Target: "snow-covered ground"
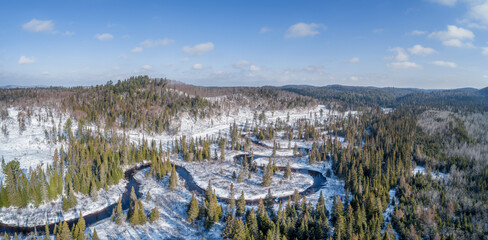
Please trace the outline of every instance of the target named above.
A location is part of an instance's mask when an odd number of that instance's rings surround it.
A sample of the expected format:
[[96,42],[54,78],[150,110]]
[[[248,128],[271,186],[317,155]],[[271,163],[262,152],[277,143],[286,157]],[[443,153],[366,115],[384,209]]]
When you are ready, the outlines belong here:
[[215,160],[199,162],[187,162],[180,159],[173,161],[178,165],[185,167],[189,172],[198,186],[203,189],[208,188],[208,181],[211,180],[212,188],[218,197],[229,197],[231,183],[234,183],[235,198],[237,199],[243,190],[245,195],[246,200],[251,200],[260,198],[264,199],[270,188],[274,197],[285,196],[293,194],[294,190],[302,191],[309,187],[313,184],[313,178],[306,174],[294,173],[291,180],[283,178],[283,171],[279,171],[272,176],[272,184],[268,187],[261,187],[263,173],[261,168],[255,173],[251,173],[251,178],[239,183],[233,177],[233,172],[238,175],[240,171],[240,165],[234,165],[234,156],[243,152],[234,151],[227,154],[225,161]]
[[[329,171],[330,173],[330,177],[326,177],[327,181],[321,188],[319,191],[306,197],[308,201],[312,202],[314,205],[318,200],[321,192],[322,192],[325,202],[327,209],[331,212],[332,208],[334,196],[338,195],[344,198],[346,194],[344,187],[345,186],[345,182],[337,177],[333,172],[332,167],[331,161],[318,162],[312,165],[308,163],[309,161],[308,156],[297,158],[293,157],[279,158],[275,158],[276,166],[281,167],[285,167],[289,163],[292,168],[298,168],[314,170],[322,173],[325,177]],[[267,163],[266,158],[259,158],[255,160],[258,165]]]
[[[157,142],[161,141],[164,147],[167,148],[167,143],[173,141],[176,137],[186,136],[190,138],[213,136],[218,136],[218,134],[227,134],[231,124],[235,123],[239,125],[244,125],[247,121],[249,124],[253,122],[254,111],[249,108],[245,107],[243,108],[237,108],[227,114],[223,113],[219,115],[208,118],[195,120],[195,119],[186,113],[182,113],[173,125],[179,125],[179,129],[178,133],[173,135],[166,133],[161,134],[145,133],[144,131],[134,130],[126,131],[125,133],[132,142],[138,142],[143,138],[149,141],[155,140]],[[297,119],[315,119],[315,115],[317,115],[317,119],[323,120],[330,116],[329,112],[335,116],[340,116],[340,113],[326,109],[322,104],[311,108],[300,108],[288,110],[282,110],[273,112],[269,111],[265,112],[267,124],[274,122],[279,118],[286,121],[288,114],[291,122]],[[319,113],[322,108],[323,112],[323,116],[321,118]],[[119,131],[117,132],[123,134],[124,131]],[[310,114],[312,114],[312,118],[310,118]]]
[[[68,117],[67,115],[54,113],[52,118],[48,116],[48,111],[43,108],[33,108],[30,118],[25,117],[25,129],[21,131],[18,120],[17,120],[19,113],[23,114],[26,112],[12,107],[8,109],[8,118],[4,120],[0,120],[0,126],[6,126],[9,134],[0,133],[0,159],[2,155],[6,163],[14,159],[20,161],[20,166],[26,173],[29,168],[34,168],[40,165],[45,167],[52,162],[54,150],[62,146],[66,147],[66,144],[58,142],[55,143],[47,138],[44,131],[51,132],[54,126],[58,131],[63,129]],[[76,121],[73,121],[72,129],[76,129]],[[3,173],[0,171],[0,180],[3,180]]]
[[[86,229],[85,234],[91,234],[95,228],[98,235],[101,239],[203,239],[221,239],[220,235],[224,225],[222,222],[218,222],[208,230],[204,229],[201,223],[190,224],[186,221],[187,215],[187,207],[191,198],[191,194],[185,187],[185,180],[181,178],[178,179],[178,187],[172,191],[168,188],[169,182],[169,176],[164,177],[159,181],[144,176],[147,169],[141,171],[135,175],[135,179],[141,183],[140,190],[143,194],[142,201],[147,216],[153,208],[157,207],[160,215],[160,219],[153,223],[147,222],[145,225],[132,227],[128,222],[118,225],[108,219],[103,220]],[[148,191],[151,196],[151,201],[146,200]]]
[[67,211],[62,211],[62,201],[61,197],[54,201],[49,203],[43,204],[37,207],[33,206],[32,204],[25,208],[12,207],[6,208],[0,208],[0,222],[8,225],[28,227],[43,225],[46,223],[56,223],[62,221],[67,221],[73,219],[78,219],[80,212],[84,215],[96,212],[108,206],[118,202],[120,196],[124,193],[127,182],[126,180],[121,180],[120,184],[111,186],[107,191],[103,189],[99,190],[97,201],[94,201],[88,196],[75,193],[77,200],[77,205]]
[[[153,207],[157,207],[160,213],[161,219],[154,223],[133,227],[126,222],[119,226],[107,219],[100,221],[87,229],[85,233],[91,233],[95,227],[101,239],[199,239],[220,239],[223,223],[218,223],[208,231],[203,229],[201,223],[192,225],[186,222],[186,210],[191,194],[184,186],[184,180],[180,177],[178,188],[174,191],[168,190],[168,176],[159,181],[144,177],[145,170],[136,174],[136,179],[142,184],[140,189],[145,198],[149,190],[153,200],[143,202],[147,215]],[[18,158],[24,170],[38,165],[51,163],[54,149],[61,147],[60,143],[52,144],[44,137],[44,130],[52,129],[52,119],[37,121],[37,115],[33,115],[25,131],[20,134],[16,118],[17,110],[12,108],[7,124],[10,133],[8,139],[1,134],[0,155],[4,155],[6,161]],[[251,179],[239,184],[231,177],[234,171],[239,175],[239,166],[234,166],[233,156],[243,152],[227,151],[224,163],[210,161],[203,163],[191,163],[173,159],[189,171],[198,185],[205,189],[210,178],[213,188],[219,196],[228,197],[231,181],[234,185],[237,199],[241,190],[245,191],[246,199],[264,198],[268,189],[260,186],[262,179],[261,170],[252,174]],[[124,131],[120,130],[116,133],[125,134],[133,142],[137,143],[144,139],[151,141],[162,142],[164,149],[178,136],[194,137],[216,136],[220,134],[228,134],[230,125],[235,122],[239,125],[253,122],[254,111],[248,108],[237,109],[211,118],[197,120],[184,113],[179,116],[178,122],[174,124],[180,130],[175,135],[167,134],[150,134],[137,130]],[[79,197],[77,207],[59,216],[62,201],[56,201],[53,206],[46,204],[37,208],[31,207],[24,209],[0,209],[0,222],[11,224],[36,225],[43,225],[47,219],[53,222],[77,217],[80,210],[84,215],[116,202],[125,189],[123,184],[110,188],[109,192],[103,193],[103,189],[99,194],[98,201],[94,203],[87,197]],[[321,192],[325,197],[327,209],[331,210],[334,195],[345,196],[344,183],[333,174],[330,161],[320,162],[310,166],[307,157],[296,158],[290,157],[293,153],[293,142],[291,149],[287,149],[288,143],[286,140],[281,146],[276,155],[281,157],[275,159],[277,166],[285,166],[289,162],[293,168],[304,168],[319,171],[325,176],[329,169],[331,174],[322,188],[306,198],[315,205]],[[279,118],[285,121],[289,114],[290,121],[297,119],[315,119],[324,120],[330,117],[341,117],[345,115],[330,111],[319,105],[313,108],[284,111],[265,112],[268,124]],[[291,181],[281,179],[282,171],[274,175],[271,187],[274,196],[290,195],[296,189],[300,192],[313,184],[313,178],[306,174],[294,173]],[[254,154],[268,156],[272,154],[272,149],[253,144]],[[58,117],[55,113],[54,124],[58,129],[63,127],[68,116]],[[311,142],[300,141],[296,144],[300,147],[311,147]],[[268,158],[259,158],[258,165],[267,164]],[[77,124],[73,120],[73,133]],[[323,116],[319,118],[321,109],[323,109]]]
[[[437,171],[436,172],[430,171],[430,173],[433,179],[440,180],[447,180],[450,174],[444,173]],[[425,167],[421,166],[416,166],[412,171],[412,172],[414,175],[421,174],[426,174],[426,170]]]

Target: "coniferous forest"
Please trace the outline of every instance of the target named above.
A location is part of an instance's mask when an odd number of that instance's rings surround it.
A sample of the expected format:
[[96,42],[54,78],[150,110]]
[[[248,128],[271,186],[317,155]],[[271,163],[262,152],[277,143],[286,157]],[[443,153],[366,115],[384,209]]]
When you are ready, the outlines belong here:
[[[0,203],[0,223],[4,238],[84,239],[125,238],[130,234],[168,239],[263,239],[487,239],[488,233],[488,98],[485,90],[470,90],[428,91],[424,90],[334,86],[321,87],[299,86],[269,87],[199,87],[165,79],[136,76],[125,80],[89,87],[0,89],[0,125],[2,129]],[[15,139],[28,138],[29,143],[19,142],[24,147],[39,142],[35,153],[45,152],[41,160],[14,153]],[[52,207],[60,217],[52,217],[45,211]],[[104,220],[94,220],[93,214]]]

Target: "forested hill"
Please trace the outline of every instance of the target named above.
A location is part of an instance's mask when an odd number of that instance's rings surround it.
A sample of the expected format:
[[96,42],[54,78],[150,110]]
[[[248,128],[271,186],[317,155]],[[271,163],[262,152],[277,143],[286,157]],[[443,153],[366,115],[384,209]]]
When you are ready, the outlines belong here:
[[346,109],[355,109],[359,107],[375,106],[386,107],[413,106],[421,106],[452,110],[454,109],[458,110],[471,111],[479,110],[488,111],[488,88],[481,89],[467,88],[447,90],[428,90],[412,88],[385,88],[332,85],[321,87],[317,87],[302,85],[289,85],[278,88],[283,90],[314,98],[331,107],[342,107]]
[[24,88],[18,87],[0,89],[0,110],[10,106],[25,108],[38,107],[46,107],[67,112],[83,123],[102,124],[108,128],[137,129],[142,128],[150,132],[160,133],[170,129],[174,119],[186,114],[195,120],[220,116],[225,112],[233,109],[237,106],[242,107],[247,107],[255,111],[291,109],[289,108],[316,106],[316,99],[283,90],[258,87],[235,87],[231,88],[215,87],[200,87],[160,78],[150,78],[146,76],[135,76],[122,81],[113,82],[109,81],[103,85],[67,88],[61,87],[47,87]]

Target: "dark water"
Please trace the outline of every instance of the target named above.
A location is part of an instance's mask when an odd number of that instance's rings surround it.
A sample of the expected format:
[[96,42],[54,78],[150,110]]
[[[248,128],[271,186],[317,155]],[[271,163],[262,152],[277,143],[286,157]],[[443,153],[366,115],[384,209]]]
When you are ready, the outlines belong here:
[[[137,172],[150,166],[150,164],[144,164],[125,171],[125,178],[128,182],[126,189],[121,198],[122,206],[124,210],[128,209],[130,204],[130,192],[132,187],[133,187],[137,196],[141,198],[142,194],[139,190],[140,184],[133,177]],[[310,195],[316,193],[323,186],[327,179],[319,172],[313,170],[303,169],[291,168],[292,172],[297,172],[305,174],[308,174],[313,177],[313,184],[299,194],[303,196]],[[198,195],[203,196],[205,193],[205,189],[200,188],[196,183],[191,175],[184,167],[176,165],[176,170],[180,177],[184,178],[186,183],[186,187],[189,191],[193,191]],[[117,202],[99,211],[84,216],[86,224],[86,226],[90,226],[101,220],[111,217],[113,209],[117,206]],[[11,234],[15,232],[27,234],[36,231],[40,233],[44,232],[45,226],[27,227],[13,226],[0,223],[0,233],[6,232]],[[279,197],[274,198],[274,202],[286,201],[291,195]],[[246,205],[259,205],[259,199],[254,200],[246,200]],[[246,157],[250,160],[250,157],[245,155],[237,155],[234,159],[239,162]],[[73,224],[77,223],[78,218],[67,221],[71,229]],[[227,203],[229,199],[224,197],[217,197],[219,202]],[[49,227],[51,234],[55,224],[50,224]],[[266,157],[257,155],[252,157],[254,159]],[[284,171],[286,167],[279,167],[280,170]],[[307,150],[301,150],[305,152]]]

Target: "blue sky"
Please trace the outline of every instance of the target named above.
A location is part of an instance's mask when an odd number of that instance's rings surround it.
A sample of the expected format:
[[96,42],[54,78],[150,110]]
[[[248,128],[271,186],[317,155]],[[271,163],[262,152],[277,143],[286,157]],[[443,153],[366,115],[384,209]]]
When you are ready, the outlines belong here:
[[0,6],[0,85],[58,85],[69,86],[103,84],[109,80],[114,81],[141,74],[172,79],[198,85],[213,86],[248,86],[306,84],[321,86],[332,84],[389,87],[446,88],[474,87],[481,88],[488,86],[488,0],[442,0],[286,1],[103,1],[1,1]]

